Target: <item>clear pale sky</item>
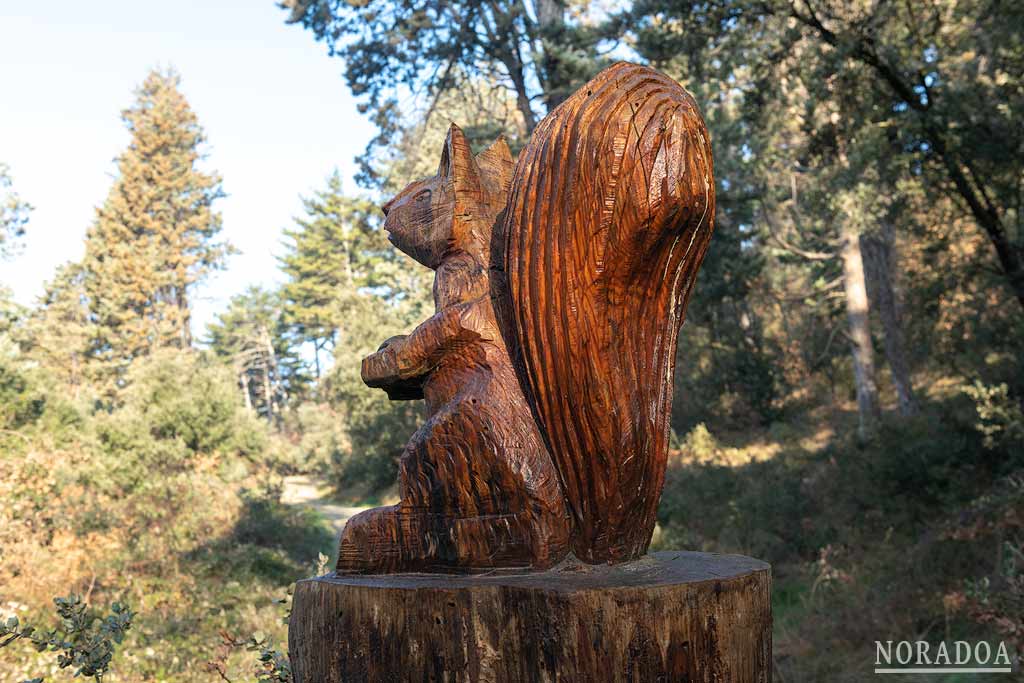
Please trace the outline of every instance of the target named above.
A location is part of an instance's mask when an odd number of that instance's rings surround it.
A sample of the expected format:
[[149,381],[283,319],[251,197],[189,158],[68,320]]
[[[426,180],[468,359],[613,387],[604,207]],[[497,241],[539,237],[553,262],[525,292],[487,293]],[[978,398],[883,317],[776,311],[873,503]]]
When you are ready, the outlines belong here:
[[133,102],[133,91],[151,67],[173,65],[183,77],[182,88],[208,134],[208,166],[221,172],[228,197],[220,201],[225,236],[243,252],[198,290],[193,326],[197,336],[231,296],[252,284],[272,284],[280,280],[274,255],[281,252],[281,232],[301,210],[299,198],[322,186],[332,169],[339,168],[350,191],[356,191],[353,160],[372,135],[372,126],[359,115],[342,77],[343,61],[326,55],[326,48],[300,27],[284,23],[285,13],[270,0],[185,0],[180,2],[121,0],[21,2],[0,0],[0,160],[9,164],[16,191],[34,206],[22,254],[0,265],[0,282],[12,288],[19,302],[32,304],[59,264],[82,257],[84,233],[111,186],[115,157],[129,140],[118,113]]

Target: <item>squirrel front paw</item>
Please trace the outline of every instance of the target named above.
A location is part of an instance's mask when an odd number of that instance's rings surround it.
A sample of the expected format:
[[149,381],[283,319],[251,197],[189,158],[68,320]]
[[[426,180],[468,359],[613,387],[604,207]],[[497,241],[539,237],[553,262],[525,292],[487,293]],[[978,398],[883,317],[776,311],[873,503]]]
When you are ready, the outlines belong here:
[[396,355],[394,344],[390,344],[362,359],[361,374],[363,382],[368,386],[378,388],[387,386],[400,380]]

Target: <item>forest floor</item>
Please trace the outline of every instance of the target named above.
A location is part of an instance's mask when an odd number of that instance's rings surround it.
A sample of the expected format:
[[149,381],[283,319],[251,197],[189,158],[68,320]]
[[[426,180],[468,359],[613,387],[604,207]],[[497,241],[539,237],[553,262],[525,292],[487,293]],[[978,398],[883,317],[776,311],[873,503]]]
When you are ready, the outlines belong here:
[[338,536],[349,518],[369,508],[365,506],[345,506],[337,503],[334,490],[326,481],[309,475],[293,475],[284,477],[280,502],[285,505],[299,507],[311,510],[319,514],[331,527]]
[[[938,378],[927,383],[919,416],[902,419],[890,403],[876,434],[864,443],[856,438],[856,412],[852,401],[822,400],[794,407],[766,427],[731,430],[698,425],[681,439],[670,460],[654,544],[655,549],[681,548],[749,555],[771,562],[773,570],[775,681],[857,683],[871,678],[877,641],[922,640],[932,644],[962,640],[1024,650],[1020,605],[1024,558],[1019,549],[1024,516],[1024,472],[1019,451],[989,450],[978,436],[976,408],[954,379]],[[960,683],[978,678],[967,674],[902,676],[909,681]]]

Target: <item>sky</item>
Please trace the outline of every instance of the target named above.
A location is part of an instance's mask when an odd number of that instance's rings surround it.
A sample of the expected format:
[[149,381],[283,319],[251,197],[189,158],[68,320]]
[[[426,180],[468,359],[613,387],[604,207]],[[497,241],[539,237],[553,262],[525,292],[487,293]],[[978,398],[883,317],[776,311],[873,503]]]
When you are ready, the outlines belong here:
[[15,192],[34,206],[21,254],[0,264],[0,283],[12,288],[19,303],[33,304],[59,264],[82,257],[85,232],[112,184],[115,158],[130,140],[119,113],[132,103],[134,90],[151,68],[173,66],[182,76],[182,88],[208,137],[206,166],[221,173],[228,196],[218,202],[223,218],[223,235],[241,251],[194,294],[193,327],[197,336],[233,296],[252,284],[269,286],[281,280],[275,256],[282,253],[282,232],[301,211],[300,198],[323,186],[332,169],[339,168],[348,191],[356,192],[354,157],[363,150],[374,129],[359,113],[342,77],[344,64],[298,25],[285,25],[286,13],[271,0],[185,0],[161,3],[151,0],[49,0],[37,3],[0,0],[0,161],[9,164]]

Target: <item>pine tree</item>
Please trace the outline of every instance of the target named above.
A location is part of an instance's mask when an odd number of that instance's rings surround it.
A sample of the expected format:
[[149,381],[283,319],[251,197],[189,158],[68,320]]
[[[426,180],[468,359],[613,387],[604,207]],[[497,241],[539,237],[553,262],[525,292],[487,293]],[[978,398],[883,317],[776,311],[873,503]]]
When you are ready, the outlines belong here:
[[273,421],[279,418],[284,405],[301,394],[308,380],[299,361],[294,355],[286,338],[278,294],[251,286],[247,291],[232,298],[228,308],[208,328],[208,344],[216,355],[230,363],[236,374],[246,405],[268,420]]
[[429,291],[425,270],[414,265],[390,245],[380,227],[379,212],[370,201],[344,196],[340,175],[336,172],[328,180],[326,188],[303,200],[306,216],[296,219],[297,228],[285,230],[288,251],[281,259],[281,267],[289,279],[281,289],[284,318],[297,342],[313,344],[315,376],[320,377],[324,355],[331,353],[347,320],[358,307],[357,300],[371,290],[385,303],[409,303],[409,299]]
[[221,218],[211,205],[224,195],[219,175],[199,169],[205,137],[193,111],[179,90],[180,77],[172,71],[152,71],[137,91],[137,101],[121,115],[132,136],[129,146],[117,159],[118,175],[88,234],[84,263],[86,291],[97,333],[91,354],[104,365],[104,374],[116,384],[131,360],[161,347],[188,348],[191,344],[189,293],[213,269],[222,267],[231,247],[217,240],[221,227]]
[[45,292],[28,323],[28,330],[32,340],[30,355],[57,376],[68,388],[72,396],[76,398],[88,379],[85,361],[92,334],[87,300],[85,292],[84,273],[79,264],[69,263],[59,267],[53,279],[46,284]]
[[394,95],[396,83],[428,97],[427,112],[451,93],[457,97],[481,77],[506,90],[516,106],[528,135],[542,117],[535,107],[539,102],[547,113],[607,64],[600,45],[604,37],[596,22],[608,13],[602,4],[584,0],[497,0],[484,4],[474,0],[384,0],[377,2],[341,2],[337,0],[280,0],[279,5],[289,11],[288,22],[300,24],[329,46],[331,54],[344,58],[346,81],[355,96],[365,98],[360,107],[380,130],[357,160],[362,170],[356,179],[363,185],[378,186],[384,179],[379,176],[379,152],[390,144],[409,123],[407,103],[400,106]]

